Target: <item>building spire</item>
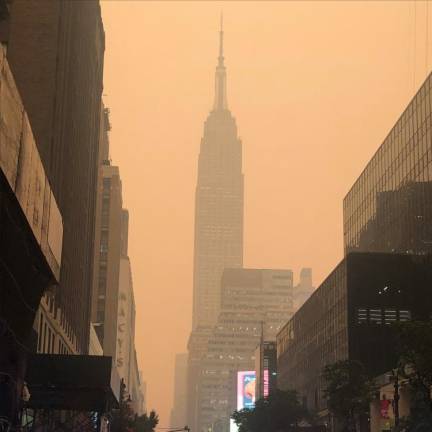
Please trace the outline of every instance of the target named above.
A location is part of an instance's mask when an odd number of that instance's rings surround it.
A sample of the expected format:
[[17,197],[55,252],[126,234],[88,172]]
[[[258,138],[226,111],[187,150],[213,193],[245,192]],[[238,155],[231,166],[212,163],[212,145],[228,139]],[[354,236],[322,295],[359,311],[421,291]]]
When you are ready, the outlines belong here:
[[221,67],[225,66],[224,65],[223,46],[223,14],[221,11],[220,24],[220,30],[219,35],[220,33],[219,52],[219,56],[218,60],[219,60],[218,66]]
[[216,68],[215,81],[215,95],[214,110],[224,110],[228,109],[226,91],[226,69],[224,64],[223,35],[224,37],[223,24],[223,14],[221,13],[220,21],[219,42],[219,52],[218,63]]

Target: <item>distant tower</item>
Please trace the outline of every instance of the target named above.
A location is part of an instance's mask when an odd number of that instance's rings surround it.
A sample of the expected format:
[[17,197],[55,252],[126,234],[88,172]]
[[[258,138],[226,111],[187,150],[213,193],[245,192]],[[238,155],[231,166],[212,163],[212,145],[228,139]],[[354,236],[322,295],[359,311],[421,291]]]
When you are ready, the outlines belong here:
[[219,53],[215,76],[215,95],[213,108],[205,122],[198,163],[198,177],[195,200],[195,224],[192,331],[188,346],[188,370],[187,409],[188,425],[195,431],[199,431],[200,376],[201,360],[206,351],[207,343],[213,327],[217,321],[220,308],[222,272],[226,268],[241,268],[243,264],[243,200],[242,145],[237,133],[237,128],[235,120],[228,109],[226,85],[226,69],[224,63],[222,18],[221,20]]
[[226,86],[226,71],[223,52],[223,30],[221,21],[219,54],[215,77],[215,96],[214,105],[204,125],[204,133],[201,142],[198,166],[198,179],[196,192],[193,300],[193,328],[212,325],[216,322],[220,305],[220,288],[221,276],[224,268],[243,267],[243,195],[242,146],[237,134],[237,128],[235,120],[228,109]]
[[308,299],[315,289],[312,284],[312,268],[303,268],[300,273],[300,279],[299,284],[295,286],[294,291],[294,307],[296,311],[302,306],[304,302]]
[[172,429],[176,429],[187,424],[187,409],[186,405],[187,389],[187,353],[180,353],[175,355],[174,389],[173,407],[171,412],[170,423]]

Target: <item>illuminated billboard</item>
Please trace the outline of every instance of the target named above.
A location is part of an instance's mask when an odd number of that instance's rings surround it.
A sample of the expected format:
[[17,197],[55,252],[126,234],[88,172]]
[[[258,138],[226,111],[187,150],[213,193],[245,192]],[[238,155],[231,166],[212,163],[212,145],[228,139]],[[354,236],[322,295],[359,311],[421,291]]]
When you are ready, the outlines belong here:
[[241,371],[237,373],[237,409],[240,410],[245,408],[250,409],[254,408],[255,402],[255,395],[256,375],[255,371]]
[[[269,378],[269,371],[268,369],[264,369],[263,378],[263,394],[264,398],[267,398],[269,395],[269,385],[270,387]],[[267,367],[268,365],[268,358],[267,360]]]
[[[255,371],[241,371],[237,373],[237,410],[248,409],[253,409],[255,404],[256,396],[255,392],[256,390],[256,375]],[[230,421],[230,432],[238,432],[238,427],[232,419]]]

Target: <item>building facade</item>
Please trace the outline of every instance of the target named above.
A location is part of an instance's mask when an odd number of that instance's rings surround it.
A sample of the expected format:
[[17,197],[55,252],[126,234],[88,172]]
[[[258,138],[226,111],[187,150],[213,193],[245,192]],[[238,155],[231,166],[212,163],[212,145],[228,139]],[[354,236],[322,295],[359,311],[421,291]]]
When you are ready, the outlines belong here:
[[131,264],[128,255],[127,244],[129,212],[123,208],[121,218],[121,247],[120,262],[119,281],[118,304],[117,332],[116,355],[116,366],[128,389],[134,387],[138,387],[139,380],[135,349],[135,329],[136,313]]
[[77,337],[74,329],[67,319],[64,312],[55,301],[54,293],[48,292],[43,295],[33,324],[33,328],[37,335],[37,352],[48,354],[78,354],[80,350]]
[[343,207],[344,241],[345,252],[356,251],[411,253],[430,253],[432,249],[432,133],[431,103],[432,77],[430,74],[400,117],[362,173],[344,199]]
[[136,350],[133,346],[133,351],[131,356],[130,373],[128,388],[131,400],[131,407],[134,413],[140,416],[140,415],[144,414],[145,410],[144,406],[145,400],[145,387],[142,382],[141,375],[139,369]]
[[201,372],[202,360],[207,351],[209,339],[212,333],[213,328],[209,326],[201,326],[192,331],[188,343],[188,358],[187,381],[187,418],[188,426],[193,430],[199,430],[199,410],[198,408],[201,397],[201,380],[200,382]]
[[100,343],[99,339],[92,323],[91,322],[90,332],[89,353],[89,355],[92,355],[103,356],[103,349]]
[[180,353],[175,355],[174,384],[174,393],[173,406],[170,418],[170,424],[172,429],[177,429],[187,425],[187,408],[186,404],[187,400],[187,364],[188,357],[187,353]]
[[7,44],[7,56],[29,119],[42,162],[63,217],[64,229],[60,284],[54,295],[54,310],[61,309],[63,318],[74,331],[78,353],[86,353],[89,345],[93,251],[100,115],[104,51],[104,32],[101,17],[99,2],[78,2],[23,0],[11,2],[9,30],[3,41]]
[[255,352],[262,339],[275,340],[278,329],[293,315],[293,273],[289,270],[247,269],[225,269],[222,278],[221,311],[208,341],[207,350],[201,360],[198,407],[198,431],[229,431],[230,416],[237,407],[236,382],[238,371],[249,371],[255,369]]
[[99,338],[105,354],[115,359],[117,350],[117,334],[119,291],[120,261],[121,249],[121,228],[122,200],[121,181],[118,167],[105,163],[102,169],[102,190],[98,197],[102,202],[100,216],[100,242],[97,246],[95,259],[97,276],[95,281],[93,299],[92,321]]
[[128,254],[129,218],[129,211],[122,208],[122,186],[118,167],[112,165],[109,156],[109,140],[108,133],[110,129],[109,112],[106,108],[102,107],[103,116],[100,153],[100,172],[101,178],[99,182],[95,242],[97,246],[95,254],[92,314],[92,322],[103,349],[103,354],[112,358],[119,377],[126,386],[126,391],[131,399],[131,406],[135,413],[142,414],[144,401],[135,346],[135,331],[136,311],[131,263]]
[[[28,362],[28,351],[35,349],[32,329],[43,294],[57,285],[60,279],[63,230],[62,218],[41,160],[28,118],[7,59],[4,47],[0,43],[0,300],[0,375],[2,376],[0,390],[0,417],[2,426],[5,430],[18,428],[19,422],[18,410],[21,406],[26,367]],[[0,23],[8,17],[8,6],[0,1]],[[50,337],[49,341],[50,349],[54,342]]]
[[432,312],[432,299],[430,295],[430,288],[432,281],[432,264],[429,256],[416,256],[405,254],[366,253],[349,253],[281,330],[277,336],[278,376],[278,387],[282,389],[295,389],[307,407],[312,411],[319,412],[326,409],[326,403],[323,397],[324,384],[321,377],[324,367],[337,361],[349,359],[360,361],[373,376],[377,376],[390,370],[397,365],[397,354],[395,348],[397,341],[396,329],[391,324],[412,319],[428,319]]

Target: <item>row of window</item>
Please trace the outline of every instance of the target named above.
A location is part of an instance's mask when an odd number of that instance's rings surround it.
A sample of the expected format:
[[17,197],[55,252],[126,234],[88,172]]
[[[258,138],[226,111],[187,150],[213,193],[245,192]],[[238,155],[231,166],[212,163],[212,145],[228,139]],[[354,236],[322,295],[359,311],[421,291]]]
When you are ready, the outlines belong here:
[[38,345],[38,353],[55,354],[69,354],[70,352],[66,345],[63,342],[61,338],[57,336],[52,328],[44,316],[43,312],[40,312],[39,317]]
[[408,310],[400,310],[393,308],[386,309],[376,308],[359,308],[357,311],[357,324],[362,324],[390,325],[399,322],[409,321],[411,318],[411,312]]

